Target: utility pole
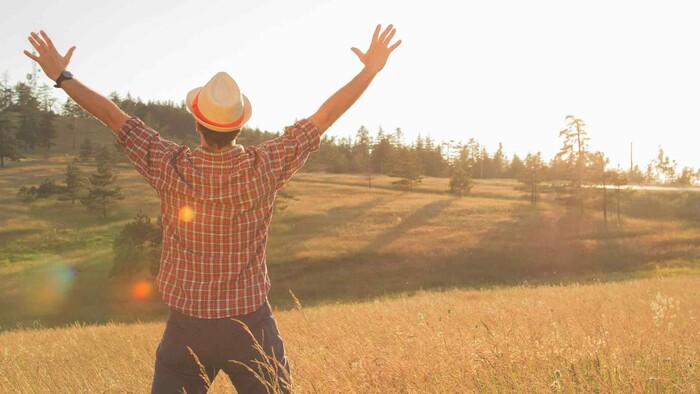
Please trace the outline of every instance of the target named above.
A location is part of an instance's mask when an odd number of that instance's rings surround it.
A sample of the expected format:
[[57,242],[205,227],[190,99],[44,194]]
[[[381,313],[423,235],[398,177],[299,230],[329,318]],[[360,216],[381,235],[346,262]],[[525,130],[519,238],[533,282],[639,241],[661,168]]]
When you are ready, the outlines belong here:
[[633,162],[633,142],[630,142],[630,169],[629,171],[630,177],[632,176],[634,167]]
[[[37,92],[37,76],[38,72],[37,67],[37,63],[34,61],[32,61],[32,71],[31,73],[26,75],[26,77],[29,83],[28,83],[32,89],[32,91],[36,96]],[[36,57],[36,52],[32,50],[32,54]]]

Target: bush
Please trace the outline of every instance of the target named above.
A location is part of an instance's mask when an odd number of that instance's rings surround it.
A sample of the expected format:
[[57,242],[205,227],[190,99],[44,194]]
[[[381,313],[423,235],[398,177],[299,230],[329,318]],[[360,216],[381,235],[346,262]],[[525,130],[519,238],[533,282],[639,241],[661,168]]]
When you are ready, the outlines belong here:
[[124,226],[117,237],[115,239],[113,244],[114,256],[112,268],[110,272],[110,277],[124,277],[133,278],[141,273],[147,268],[154,277],[158,274],[161,251],[162,225],[160,219],[154,220],[142,213],[138,213],[131,222]]
[[37,198],[46,198],[62,194],[64,189],[61,185],[56,184],[53,180],[45,179],[39,186],[37,189]]
[[34,186],[29,187],[25,186],[20,187],[17,194],[18,198],[23,202],[30,203],[38,198],[47,198],[58,195],[60,196],[64,191],[64,187],[55,183],[52,179],[45,179],[38,187]]
[[34,186],[29,187],[25,186],[22,186],[19,190],[17,194],[18,198],[23,202],[26,203],[30,203],[36,199],[38,195],[38,191],[36,187]]

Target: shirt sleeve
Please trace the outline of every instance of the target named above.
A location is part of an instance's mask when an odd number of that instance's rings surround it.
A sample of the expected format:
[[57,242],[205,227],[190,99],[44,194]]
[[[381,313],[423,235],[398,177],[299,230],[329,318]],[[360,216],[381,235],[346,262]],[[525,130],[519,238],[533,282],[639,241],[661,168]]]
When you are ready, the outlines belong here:
[[177,157],[179,153],[184,147],[171,141],[161,138],[159,133],[147,126],[138,117],[132,117],[124,123],[117,133],[117,142],[124,150],[138,171],[146,180],[154,188],[158,189],[160,174],[165,172],[165,167],[172,163],[173,158]]
[[320,132],[314,123],[308,119],[303,119],[298,121],[293,125],[286,128],[284,133],[278,137],[260,144],[257,148],[267,153],[270,160],[276,184],[276,189],[282,188],[293,175],[297,171],[304,165],[310,153],[317,151],[320,146]]

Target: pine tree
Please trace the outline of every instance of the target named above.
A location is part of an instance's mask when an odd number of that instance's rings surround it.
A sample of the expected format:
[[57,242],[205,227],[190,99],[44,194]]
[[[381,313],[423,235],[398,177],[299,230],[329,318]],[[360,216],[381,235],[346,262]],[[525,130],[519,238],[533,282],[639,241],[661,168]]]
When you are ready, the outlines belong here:
[[514,154],[509,167],[508,172],[509,178],[518,179],[524,171],[525,169],[524,163],[522,159],[516,154]]
[[359,130],[357,131],[355,143],[352,149],[353,157],[353,171],[366,174],[369,188],[371,188],[372,172],[372,166],[370,154],[372,142],[370,134],[368,130],[365,126],[361,126]]
[[85,180],[82,176],[82,173],[78,165],[78,160],[76,157],[72,162],[68,164],[65,170],[65,179],[64,181],[66,185],[64,190],[67,197],[71,200],[72,204],[75,204],[75,200],[79,199],[85,186]]
[[76,148],[77,119],[87,117],[87,113],[73,100],[69,97],[64,104],[62,108],[62,114],[67,117],[71,118],[71,122],[67,124],[68,129],[70,129],[72,133],[72,149],[75,150]]
[[6,71],[2,73],[2,77],[0,80],[0,110],[4,110],[12,106],[13,102],[13,91],[10,85],[10,78],[9,73]]
[[45,153],[45,158],[48,158],[50,148],[53,144],[52,141],[56,136],[56,129],[52,122],[55,117],[55,115],[52,111],[42,112],[40,117],[39,124],[36,135],[38,145],[46,148]]
[[506,169],[508,165],[507,159],[503,151],[503,144],[499,142],[497,150],[494,154],[492,159],[494,172],[494,177],[499,178],[503,177],[505,175]]
[[390,176],[403,178],[399,181],[393,183],[395,184],[399,184],[407,191],[411,191],[414,184],[421,181],[423,172],[422,162],[416,151],[408,147],[400,147],[396,153],[395,158],[392,164],[393,167]]
[[557,155],[557,159],[562,159],[567,163],[569,170],[569,178],[576,190],[576,197],[579,203],[581,214],[584,210],[583,191],[582,185],[588,158],[588,144],[589,138],[585,129],[586,125],[582,120],[570,115],[566,115],[567,127],[559,132],[560,137],[564,138],[563,145],[560,151]]
[[460,197],[469,193],[473,187],[472,172],[472,166],[470,161],[463,157],[454,160],[450,167],[450,173],[449,192]]
[[543,179],[544,162],[541,154],[539,151],[536,155],[530,154],[527,155],[524,163],[524,170],[521,174],[519,181],[524,184],[525,188],[529,195],[531,204],[536,204],[539,198],[539,191],[538,187]]
[[394,155],[395,148],[391,141],[391,137],[385,133],[380,126],[371,154],[372,158],[373,170],[374,173],[385,174],[389,171],[389,165]]
[[91,160],[94,153],[93,151],[93,147],[90,139],[86,138],[83,142],[80,147],[79,158],[80,162],[84,163],[89,161]]
[[680,186],[691,186],[695,180],[697,175],[694,169],[690,167],[684,167],[675,179],[673,184]]
[[11,131],[9,120],[7,119],[5,111],[0,111],[0,167],[4,167],[4,159],[7,158],[14,161],[19,159],[20,157],[16,149],[16,141],[14,136]]
[[652,160],[650,164],[650,170],[654,172],[655,176],[653,178],[657,180],[661,180],[663,183],[672,184],[676,182],[676,176],[677,164],[675,160],[671,160],[665,153],[663,149],[659,146],[658,150],[658,154],[656,159]]
[[31,87],[28,85],[20,82],[15,85],[16,104],[20,117],[19,127],[15,136],[17,140],[21,140],[24,144],[25,153],[29,148],[33,149],[36,144],[36,131],[38,122],[39,106],[39,102]]
[[117,200],[123,199],[120,186],[115,186],[117,176],[112,174],[111,154],[107,148],[102,148],[96,156],[97,168],[97,173],[90,175],[89,180],[90,185],[88,189],[88,195],[81,200],[91,211],[101,212],[103,219],[107,214],[107,208],[115,204]]

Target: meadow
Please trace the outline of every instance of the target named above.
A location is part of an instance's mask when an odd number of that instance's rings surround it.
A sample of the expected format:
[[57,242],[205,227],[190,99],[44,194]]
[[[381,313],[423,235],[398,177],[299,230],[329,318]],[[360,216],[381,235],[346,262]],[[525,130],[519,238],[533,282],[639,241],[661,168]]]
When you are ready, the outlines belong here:
[[[614,221],[604,226],[601,213],[592,209],[582,216],[554,201],[554,194],[546,195],[541,203],[533,207],[514,187],[516,182],[508,180],[477,181],[471,195],[461,198],[446,195],[447,179],[427,178],[410,193],[397,190],[390,185],[394,178],[375,176],[370,190],[363,176],[301,173],[286,187],[294,196],[285,210],[273,217],[267,259],[273,284],[270,300],[283,309],[293,306],[287,290],[293,290],[306,305],[358,300],[428,289],[513,285],[525,282],[542,283],[620,279],[679,273],[697,273],[700,232],[695,221],[638,209],[635,216],[625,215],[621,224]],[[70,155],[44,161],[36,157],[3,169],[0,185],[0,329],[37,325],[52,326],[78,321],[92,323],[160,319],[166,312],[154,291],[134,298],[134,282],[109,278],[112,256],[112,241],[122,226],[140,211],[156,218],[159,207],[157,196],[128,164],[119,164],[116,169],[125,197],[105,219],[86,211],[82,205],[54,199],[40,199],[26,205],[15,196],[19,186],[37,184],[47,176],[59,180]],[[86,165],[83,172],[94,171]]]
[[[459,392],[472,391],[659,392],[697,392],[700,334],[698,322],[700,257],[699,199],[680,192],[623,191],[622,215],[605,222],[596,202],[590,204],[583,215],[558,201],[556,192],[546,192],[538,205],[531,205],[514,180],[476,180],[471,194],[460,198],[447,194],[448,179],[426,178],[409,193],[394,188],[391,177],[374,175],[370,189],[365,176],[299,172],[286,188],[293,196],[284,211],[275,214],[270,231],[267,260],[273,285],[270,297],[291,357],[298,392]],[[0,171],[0,392],[145,392],[150,384],[154,354],[167,314],[147,273],[133,280],[110,278],[113,238],[138,211],[156,217],[160,209],[157,196],[127,163],[114,167],[125,197],[104,219],[67,200],[39,199],[27,205],[16,197],[18,187],[36,185],[48,177],[60,182],[65,166],[76,153],[65,137],[52,156],[33,155]],[[76,130],[78,144],[87,135],[97,144],[110,142],[109,134],[90,134],[87,119]],[[214,390],[228,390],[225,379],[216,380]],[[299,311],[290,291],[305,307]],[[91,165],[83,165],[85,174],[95,171]]]
[[[275,312],[290,357],[295,393],[454,393],[477,392],[650,392],[698,392],[700,388],[700,279],[675,277],[644,279],[613,283],[559,286],[520,286],[500,289],[421,292],[411,295]],[[164,323],[109,324],[105,325],[77,325],[61,328],[0,333],[0,392],[103,393],[149,392],[155,352]],[[211,393],[233,392],[232,384],[222,374],[213,381]]]

